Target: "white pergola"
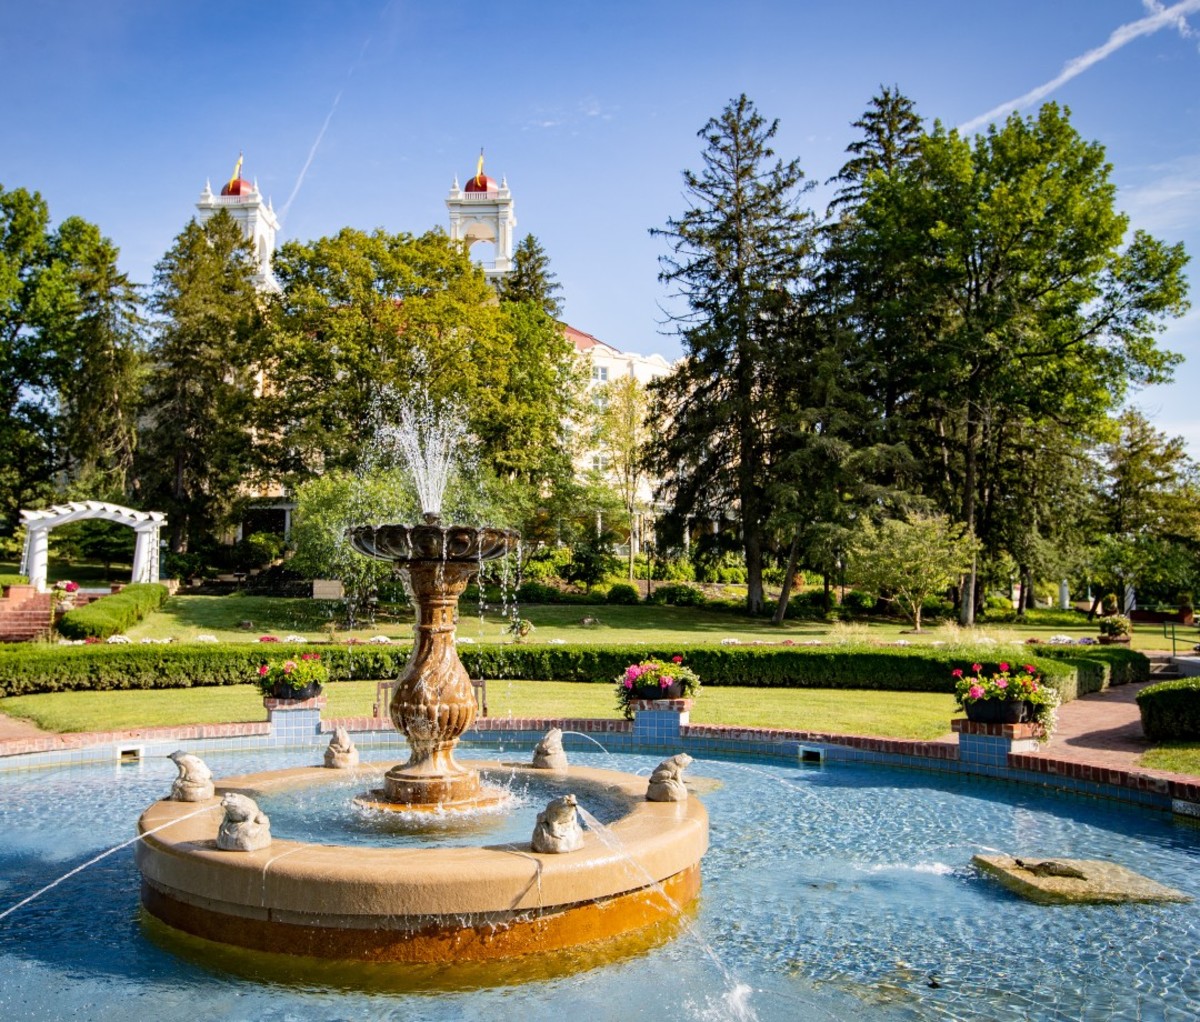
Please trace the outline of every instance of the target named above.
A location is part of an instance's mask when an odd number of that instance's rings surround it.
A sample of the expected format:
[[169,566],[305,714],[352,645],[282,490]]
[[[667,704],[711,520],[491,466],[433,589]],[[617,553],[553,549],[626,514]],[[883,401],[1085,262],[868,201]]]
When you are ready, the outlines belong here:
[[159,534],[167,518],[162,512],[143,512],[101,501],[80,501],[58,505],[42,510],[20,510],[20,516],[27,531],[21,564],[21,574],[27,575],[31,584],[41,590],[47,589],[48,534],[55,527],[77,521],[91,519],[112,521],[132,528],[136,535],[131,580],[135,582],[156,582],[159,576]]

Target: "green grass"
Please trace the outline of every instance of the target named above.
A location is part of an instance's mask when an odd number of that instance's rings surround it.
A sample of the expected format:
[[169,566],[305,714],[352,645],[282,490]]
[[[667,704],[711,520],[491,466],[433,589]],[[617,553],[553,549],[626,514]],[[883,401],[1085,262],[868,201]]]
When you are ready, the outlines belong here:
[[[129,583],[131,573],[131,563],[114,562],[108,569],[103,564],[92,562],[70,562],[55,558],[50,558],[47,565],[47,581],[52,584],[60,580],[74,580],[87,587],[98,587],[112,583]],[[19,562],[0,561],[0,574],[19,574]]]
[[[702,690],[692,713],[692,722],[811,730],[930,740],[947,733],[954,710],[953,697],[943,694],[848,691],[724,688]],[[31,722],[50,732],[81,732],[156,726],[265,720],[265,713],[257,688],[251,684],[213,688],[108,692],[68,692],[0,699],[0,711]],[[489,712],[492,717],[618,717],[612,685],[504,680],[488,683]],[[376,682],[338,682],[325,687],[329,701],[325,717],[370,716],[376,693]]]
[[[1097,635],[1084,616],[1056,611],[1032,611],[1027,622],[984,623],[971,630],[953,624],[933,625],[920,634],[910,634],[903,623],[870,621],[850,623],[792,620],[777,628],[768,621],[721,611],[648,605],[557,605],[522,607],[520,613],[536,626],[528,641],[615,644],[646,642],[655,644],[713,642],[732,637],[742,642],[847,638],[888,641],[969,643],[978,639],[1020,643],[1031,637],[1043,639],[1057,633],[1080,637]],[[127,632],[131,639],[172,637],[177,641],[193,641],[199,634],[210,634],[227,643],[254,641],[261,635],[301,635],[311,640],[328,637],[331,626],[337,639],[364,638],[380,634],[406,641],[411,637],[412,613],[406,609],[383,616],[373,625],[349,631],[341,627],[341,604],[302,599],[284,599],[235,594],[224,596],[177,596]],[[459,629],[461,638],[477,642],[504,642],[505,617],[495,610],[480,618],[475,607],[464,601]],[[1169,648],[1160,631],[1148,627],[1135,630],[1133,649]],[[591,627],[581,624],[587,617],[599,622]]]
[[1168,742],[1151,749],[1139,761],[1139,765],[1147,768],[1192,775],[1200,777],[1200,742]]

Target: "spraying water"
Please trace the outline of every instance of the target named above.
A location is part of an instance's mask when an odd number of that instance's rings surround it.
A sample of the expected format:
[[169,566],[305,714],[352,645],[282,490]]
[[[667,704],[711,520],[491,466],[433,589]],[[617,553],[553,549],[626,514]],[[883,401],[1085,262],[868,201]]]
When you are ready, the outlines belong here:
[[439,404],[426,397],[408,399],[399,405],[398,421],[381,424],[377,431],[377,442],[384,450],[393,451],[402,458],[412,476],[424,514],[441,515],[444,493],[468,434],[465,416],[461,408],[448,402]]

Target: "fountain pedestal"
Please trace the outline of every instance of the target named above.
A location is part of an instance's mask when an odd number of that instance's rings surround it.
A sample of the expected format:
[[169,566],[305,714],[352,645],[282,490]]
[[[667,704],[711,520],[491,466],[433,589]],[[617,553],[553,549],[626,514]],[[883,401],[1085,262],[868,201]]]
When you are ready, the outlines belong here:
[[474,801],[481,794],[478,772],[459,765],[453,754],[459,738],[475,720],[476,703],[472,684],[456,653],[455,642],[458,601],[477,564],[451,561],[411,561],[406,566],[416,610],[413,650],[388,707],[393,725],[407,737],[411,749],[409,762],[392,768],[385,776],[385,791],[388,801],[410,805],[433,804],[442,806]]

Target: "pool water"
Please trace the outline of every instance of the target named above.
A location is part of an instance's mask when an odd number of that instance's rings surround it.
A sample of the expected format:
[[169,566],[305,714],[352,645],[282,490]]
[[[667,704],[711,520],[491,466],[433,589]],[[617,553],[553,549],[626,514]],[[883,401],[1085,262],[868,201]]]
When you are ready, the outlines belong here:
[[354,800],[359,796],[370,796],[372,785],[382,785],[379,777],[365,779],[328,771],[334,782],[277,791],[254,792],[253,798],[270,819],[272,837],[313,843],[382,847],[427,847],[528,845],[539,813],[549,801],[570,792],[576,794],[579,804],[604,825],[613,822],[629,811],[629,799],[598,784],[572,784],[549,773],[542,777],[498,769],[481,772],[482,783],[500,796],[497,804],[478,809],[449,811],[397,811],[363,807]]
[[[700,905],[669,940],[660,935],[617,960],[601,953],[520,964],[420,970],[402,967],[318,965],[181,942],[142,921],[131,847],[105,857],[0,921],[0,1020],[307,1020],[386,1019],[561,1021],[565,1009],[596,1019],[763,1019],[1181,1020],[1200,1018],[1200,910],[1196,905],[1043,907],[1024,902],[974,870],[969,859],[980,850],[1049,857],[1110,859],[1200,898],[1200,830],[1157,814],[995,783],[849,765],[807,766],[698,759],[688,771],[701,785],[712,832]],[[133,834],[138,814],[168,791],[176,768],[166,758],[132,766],[86,767],[0,775],[0,912]],[[318,752],[205,756],[217,777],[317,762]],[[661,757],[571,753],[573,763],[646,773]],[[460,748],[460,758],[504,759],[503,751]],[[363,747],[364,760],[388,756]]]

